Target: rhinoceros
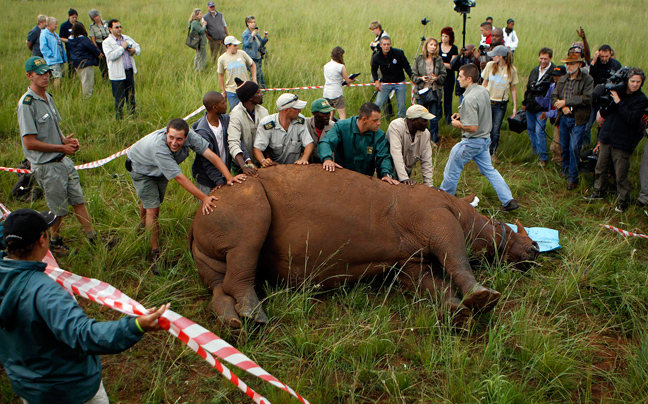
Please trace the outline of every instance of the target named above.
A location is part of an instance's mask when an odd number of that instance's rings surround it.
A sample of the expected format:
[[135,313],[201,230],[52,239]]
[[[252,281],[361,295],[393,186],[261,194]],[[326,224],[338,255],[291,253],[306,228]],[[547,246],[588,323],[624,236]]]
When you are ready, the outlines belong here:
[[[267,319],[254,288],[257,276],[261,274],[287,281],[292,286],[308,281],[328,288],[378,275],[392,268],[398,268],[398,280],[406,287],[424,294],[435,293],[447,308],[463,322],[475,311],[488,310],[498,302],[500,293],[478,283],[470,267],[466,246],[491,256],[497,254],[509,262],[532,262],[539,252],[537,244],[531,240],[519,222],[517,234],[504,224],[481,215],[465,200],[461,200],[438,189],[424,186],[391,185],[381,180],[348,170],[324,171],[321,165],[300,166],[282,165],[259,170],[258,177],[249,177],[244,183],[212,191],[219,199],[213,212],[207,216],[197,211],[188,238],[191,251],[202,280],[213,293],[210,305],[222,323],[233,328],[241,328],[241,318],[248,318],[263,324]],[[441,276],[432,269],[442,268]]]

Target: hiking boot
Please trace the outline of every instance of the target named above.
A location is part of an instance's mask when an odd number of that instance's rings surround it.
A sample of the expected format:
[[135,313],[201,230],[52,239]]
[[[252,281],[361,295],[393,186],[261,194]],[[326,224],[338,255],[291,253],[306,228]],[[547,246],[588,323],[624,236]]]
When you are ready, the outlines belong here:
[[161,253],[159,249],[155,249],[151,250],[151,258],[152,262],[149,268],[154,275],[160,275],[160,273],[158,269],[158,264],[160,263],[161,259]]
[[510,212],[519,208],[519,205],[515,199],[510,200],[507,204],[502,206],[500,209],[500,211],[506,212]]
[[628,204],[626,203],[618,203],[615,208],[615,212],[619,213],[623,213],[627,210],[628,206]]
[[539,162],[537,163],[539,167],[544,167],[542,168],[546,167],[547,163],[545,160],[539,160],[541,161],[537,161]]
[[569,190],[573,190],[577,188],[578,184],[577,182],[573,181],[568,181],[566,189]]
[[49,249],[53,252],[62,255],[66,255],[69,253],[69,249],[67,245],[63,242],[62,238],[58,237],[60,238],[51,238],[49,244]]
[[600,192],[594,191],[593,193],[588,196],[584,196],[584,199],[589,200],[602,200],[603,198],[602,194]]

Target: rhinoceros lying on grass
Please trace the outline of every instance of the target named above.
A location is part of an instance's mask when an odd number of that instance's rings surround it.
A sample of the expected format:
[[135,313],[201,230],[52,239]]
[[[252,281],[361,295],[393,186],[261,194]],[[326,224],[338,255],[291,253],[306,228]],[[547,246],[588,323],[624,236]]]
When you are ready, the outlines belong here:
[[[487,310],[497,303],[500,293],[479,284],[473,275],[466,253],[466,240],[473,250],[492,255],[498,253],[510,262],[526,262],[534,260],[538,252],[537,244],[530,239],[520,224],[516,234],[499,222],[493,222],[479,213],[468,203],[437,189],[420,186],[390,185],[378,179],[342,169],[332,173],[324,171],[320,165],[301,166],[283,165],[260,170],[258,178],[249,177],[243,184],[219,189],[215,193],[219,200],[213,213],[205,216],[198,212],[189,233],[189,244],[201,278],[214,294],[210,305],[223,323],[235,328],[241,327],[241,317],[251,318],[260,323],[268,321],[253,287],[257,271],[285,280],[294,286],[306,280],[328,287],[377,275],[392,267],[401,268],[398,279],[405,286],[422,293],[438,293],[445,305],[463,321],[470,317],[470,310]],[[435,276],[430,267],[443,268],[447,276]],[[456,285],[463,298],[459,298],[452,284]]]

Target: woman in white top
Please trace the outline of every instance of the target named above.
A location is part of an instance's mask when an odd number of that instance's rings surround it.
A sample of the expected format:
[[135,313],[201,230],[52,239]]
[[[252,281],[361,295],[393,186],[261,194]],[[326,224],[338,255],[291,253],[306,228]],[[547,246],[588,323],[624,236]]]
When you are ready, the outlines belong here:
[[337,46],[331,51],[331,60],[324,67],[325,84],[323,91],[323,96],[337,111],[340,119],[346,119],[345,101],[343,95],[342,83],[345,82],[348,84],[352,83],[355,79],[350,79],[344,64],[343,56],[345,52],[341,47]]

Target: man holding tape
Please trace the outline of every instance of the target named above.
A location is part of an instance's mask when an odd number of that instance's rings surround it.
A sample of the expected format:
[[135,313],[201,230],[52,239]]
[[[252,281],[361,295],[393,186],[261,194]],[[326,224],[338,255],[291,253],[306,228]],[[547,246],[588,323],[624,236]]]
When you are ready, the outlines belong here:
[[80,144],[73,134],[64,137],[59,126],[61,118],[52,98],[46,90],[49,84],[51,67],[41,57],[30,57],[25,64],[26,75],[30,82],[29,90],[23,95],[18,103],[17,113],[24,154],[29,161],[40,187],[43,189],[48,207],[58,218],[52,229],[52,236],[49,247],[56,253],[68,253],[68,248],[58,233],[63,219],[68,213],[68,205],[72,205],[75,216],[83,227],[90,242],[94,243],[97,235],[91,223],[80,184],[79,176],[73,162],[67,155],[73,155],[79,150]]
[[117,321],[101,322],[89,318],[71,295],[44,272],[46,264],[41,262],[48,252],[49,237],[47,229],[58,221],[52,212],[42,215],[32,209],[21,209],[9,215],[4,224],[3,235],[8,250],[0,255],[0,360],[11,382],[12,389],[26,403],[108,403],[108,398],[102,382],[101,361],[99,355],[120,353],[140,341],[145,332],[162,330],[158,320],[170,305],[150,309],[151,314],[135,318],[127,317]]
[[229,186],[235,182],[240,183],[247,177],[243,174],[233,177],[222,159],[209,148],[209,143],[194,131],[190,129],[186,121],[180,118],[170,120],[166,128],[158,130],[144,137],[134,144],[127,152],[126,168],[129,172],[137,194],[141,201],[140,210],[140,228],[145,227],[150,236],[152,263],[151,270],[158,275],[157,262],[160,257],[159,242],[159,225],[158,221],[160,206],[164,198],[169,180],[174,179],[184,188],[202,202],[201,210],[204,215],[212,212],[218,198],[205,194],[195,186],[188,177],[184,175],[179,165],[188,157],[190,149],[206,158],[220,171]]

